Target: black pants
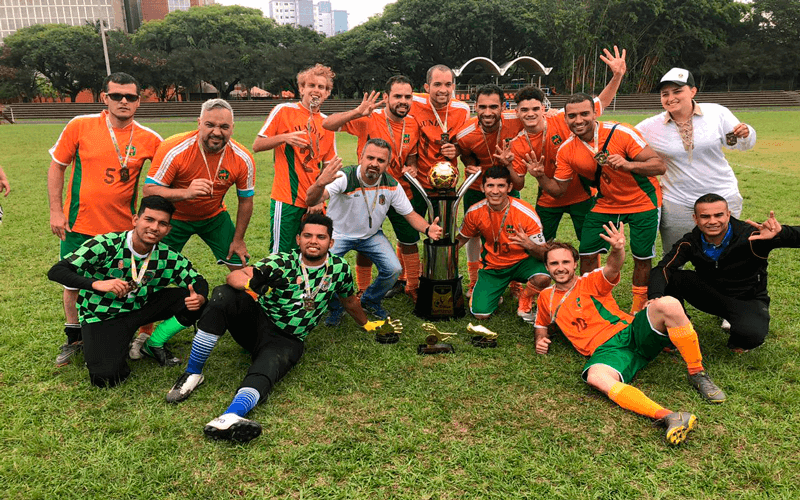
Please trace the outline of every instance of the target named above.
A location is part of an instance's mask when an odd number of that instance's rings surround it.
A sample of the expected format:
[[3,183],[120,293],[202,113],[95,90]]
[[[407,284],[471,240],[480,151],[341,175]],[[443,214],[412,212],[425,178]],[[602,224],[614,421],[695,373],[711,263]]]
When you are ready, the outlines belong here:
[[252,363],[240,387],[248,387],[256,389],[264,400],[277,382],[282,378],[299,362],[304,350],[304,343],[291,335],[283,332],[275,326],[262,309],[246,292],[235,289],[227,284],[214,288],[209,302],[202,316],[198,322],[198,329],[210,334],[221,336],[228,330],[236,342],[251,354]]
[[729,297],[722,294],[704,282],[695,271],[683,270],[672,273],[665,293],[681,300],[685,300],[701,311],[727,319],[731,325],[728,347],[732,348],[751,349],[761,345],[768,333],[770,320],[769,309],[769,297],[765,300],[756,299],[742,300]]
[[182,288],[166,288],[152,294],[141,309],[128,313],[124,313],[110,319],[95,323],[85,323],[81,325],[84,343],[84,355],[91,383],[101,387],[113,387],[127,378],[131,372],[127,362],[130,341],[139,327],[175,316],[182,325],[192,325],[203,310],[189,311],[185,306],[184,300],[189,294],[189,290]]

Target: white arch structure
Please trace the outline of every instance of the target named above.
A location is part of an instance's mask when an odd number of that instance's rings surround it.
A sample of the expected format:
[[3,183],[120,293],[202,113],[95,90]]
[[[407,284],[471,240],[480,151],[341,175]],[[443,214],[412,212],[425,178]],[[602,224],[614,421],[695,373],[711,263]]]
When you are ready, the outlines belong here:
[[459,68],[453,70],[456,77],[460,76],[468,66],[474,63],[480,64],[487,72],[496,76],[504,76],[510,68],[516,64],[521,65],[531,73],[542,75],[549,75],[553,68],[544,66],[541,62],[534,58],[529,56],[521,56],[507,63],[502,66],[498,66],[493,60],[481,56],[470,59]]

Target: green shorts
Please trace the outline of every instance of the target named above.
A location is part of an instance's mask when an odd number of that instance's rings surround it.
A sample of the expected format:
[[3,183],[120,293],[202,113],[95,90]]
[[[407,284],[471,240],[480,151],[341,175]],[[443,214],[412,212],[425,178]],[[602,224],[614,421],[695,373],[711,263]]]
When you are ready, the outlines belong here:
[[[463,203],[464,213],[473,205],[485,199],[485,194],[481,191],[470,189],[468,189],[463,198]],[[520,192],[512,189],[509,195],[512,197],[520,199]]]
[[544,263],[533,257],[529,257],[508,268],[500,269],[479,269],[478,276],[471,298],[470,308],[472,315],[490,315],[497,309],[499,301],[511,281],[527,282],[530,278],[536,275],[549,275],[545,267]]
[[68,254],[73,252],[85,242],[94,236],[92,236],[80,233],[67,231],[65,234],[65,240],[60,241],[60,259],[64,259]]
[[398,243],[406,245],[416,245],[420,239],[420,233],[415,229],[411,225],[404,216],[400,215],[394,208],[390,208],[387,213],[387,216],[394,230],[396,239]]
[[636,314],[632,323],[603,344],[598,346],[583,368],[582,377],[586,380],[589,368],[593,365],[600,364],[608,366],[619,373],[624,383],[630,383],[636,373],[656,358],[663,349],[671,344],[669,337],[657,331],[651,326],[646,308]]
[[302,208],[271,199],[270,206],[271,235],[270,238],[270,253],[289,252],[299,248],[297,244],[296,237],[299,231],[301,221],[307,212],[307,208]]
[[209,219],[197,221],[190,221],[172,220],[172,229],[162,241],[176,251],[180,253],[192,235],[197,234],[209,246],[217,260],[217,264],[242,265],[241,259],[235,253],[229,260],[227,256],[235,233],[235,228],[228,212],[224,211]]
[[590,211],[594,204],[594,199],[590,198],[581,202],[569,205],[558,207],[545,207],[537,204],[535,208],[542,224],[545,241],[553,241],[556,237],[560,221],[565,213],[570,214],[576,237],[580,240],[584,223],[586,216]]
[[616,225],[623,221],[630,230],[630,247],[633,257],[637,259],[651,259],[655,257],[655,244],[658,233],[660,214],[660,208],[643,212],[627,214],[612,214],[589,212],[586,216],[581,235],[579,253],[583,255],[591,255],[607,251],[610,245],[599,236],[605,233],[603,226],[612,220]]

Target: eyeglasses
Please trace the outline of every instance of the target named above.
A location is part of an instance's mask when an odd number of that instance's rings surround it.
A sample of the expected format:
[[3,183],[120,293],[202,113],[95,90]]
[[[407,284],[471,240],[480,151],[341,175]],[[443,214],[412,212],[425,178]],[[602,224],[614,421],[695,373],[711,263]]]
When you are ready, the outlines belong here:
[[135,102],[139,100],[139,94],[129,94],[113,93],[109,93],[105,95],[107,95],[111,100],[119,102],[124,98],[129,102]]

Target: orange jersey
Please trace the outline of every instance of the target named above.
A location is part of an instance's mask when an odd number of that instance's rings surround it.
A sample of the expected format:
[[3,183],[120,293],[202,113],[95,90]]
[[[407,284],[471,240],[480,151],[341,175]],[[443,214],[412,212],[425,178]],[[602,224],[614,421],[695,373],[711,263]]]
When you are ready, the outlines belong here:
[[470,238],[482,236],[485,240],[482,257],[485,268],[492,269],[502,269],[510,267],[530,257],[521,245],[512,242],[510,238],[521,225],[526,234],[538,244],[545,244],[540,220],[533,207],[525,201],[509,197],[510,203],[507,216],[505,210],[495,211],[489,208],[487,200],[483,200],[471,206],[467,211],[459,231],[461,235]]
[[454,143],[456,133],[469,118],[470,110],[467,104],[459,101],[451,100],[446,109],[434,111],[427,94],[414,94],[410,113],[415,119],[419,127],[418,165],[418,174],[417,179],[425,189],[431,189],[429,174],[434,164],[441,161],[448,161],[457,169],[457,158],[449,160],[440,154],[442,143],[442,137],[445,133],[440,126],[435,113],[438,113],[439,118],[446,126],[449,142]]
[[[528,136],[523,129],[511,143],[511,150],[514,155],[514,170],[524,175],[527,171],[524,162],[525,155],[533,152],[540,161],[544,156],[544,170],[547,177],[553,178],[556,168],[556,158],[559,147],[570,137],[571,132],[565,120],[564,110],[560,109],[555,116],[549,118],[543,117],[547,127],[539,134]],[[576,176],[569,185],[567,190],[560,198],[555,198],[540,188],[536,204],[545,207],[561,207],[583,202],[591,196],[582,185]],[[603,110],[599,99],[595,98],[594,103],[595,112],[599,117]],[[543,139],[547,140],[545,144],[542,143]]]
[[552,323],[556,323],[578,352],[585,356],[591,356],[597,347],[603,344],[633,322],[633,316],[620,310],[611,293],[614,287],[619,281],[619,275],[615,283],[608,282],[600,268],[579,277],[571,291],[559,291],[553,286],[547,288],[540,293],[538,300],[538,309],[535,326],[546,328]]
[[298,102],[280,104],[273,109],[257,136],[270,137],[281,134],[300,131],[307,131],[310,141],[309,146],[300,149],[285,143],[274,148],[274,160],[275,174],[272,186],[271,199],[302,208],[307,208],[306,199],[306,191],[315,181],[324,163],[332,160],[336,155],[335,133],[322,128],[322,121],[326,116],[320,113],[312,113]]
[[[498,147],[503,148],[508,140],[509,143],[524,127],[514,112],[502,112],[501,117],[501,126],[495,131],[488,133],[484,133],[476,116],[471,119],[456,133],[455,141],[459,148],[462,160],[471,159],[484,172],[497,163],[495,156]],[[482,176],[479,176],[470,187],[471,190],[482,191]],[[514,167],[519,175],[524,175],[526,171],[523,165],[522,171]]]
[[185,221],[198,221],[212,218],[226,209],[223,200],[229,188],[236,183],[238,196],[244,198],[253,196],[255,183],[255,162],[249,151],[237,142],[231,139],[223,151],[216,154],[206,153],[206,165],[201,154],[197,130],[189,132],[177,134],[165,140],[158,149],[152,161],[146,183],[178,189],[187,189],[194,179],[202,178],[213,180],[212,195],[174,202],[176,209],[173,219]]
[[[77,116],[68,123],[49,152],[53,161],[64,166],[73,165],[64,206],[64,212],[69,228],[73,231],[91,236],[132,229],[132,215],[136,209],[139,176],[145,160],[152,159],[162,139],[159,134],[135,121],[123,129],[113,129],[122,159],[118,156],[109,132],[106,119],[107,110],[97,114]],[[127,153],[128,180],[121,178],[121,166]]]
[[[604,166],[602,170],[596,204],[592,211],[598,213],[626,214],[643,212],[661,207],[661,190],[657,178],[623,171]],[[581,177],[582,183],[595,178],[597,167],[594,155],[583,141],[573,135],[558,150],[554,179],[561,181],[572,180],[575,174]],[[648,146],[641,134],[630,125],[611,122],[598,122],[598,150],[602,148],[614,125],[618,125],[615,130],[607,147],[608,155],[617,154],[632,160]]]
[[409,185],[402,175],[402,170],[409,156],[414,156],[418,155],[419,129],[415,119],[408,114],[401,122],[388,120],[384,109],[374,110],[370,116],[357,118],[346,123],[341,130],[358,137],[357,150],[359,159],[364,146],[369,139],[378,138],[386,140],[392,148],[392,160],[388,173],[401,183],[406,193],[410,198],[411,193]]

